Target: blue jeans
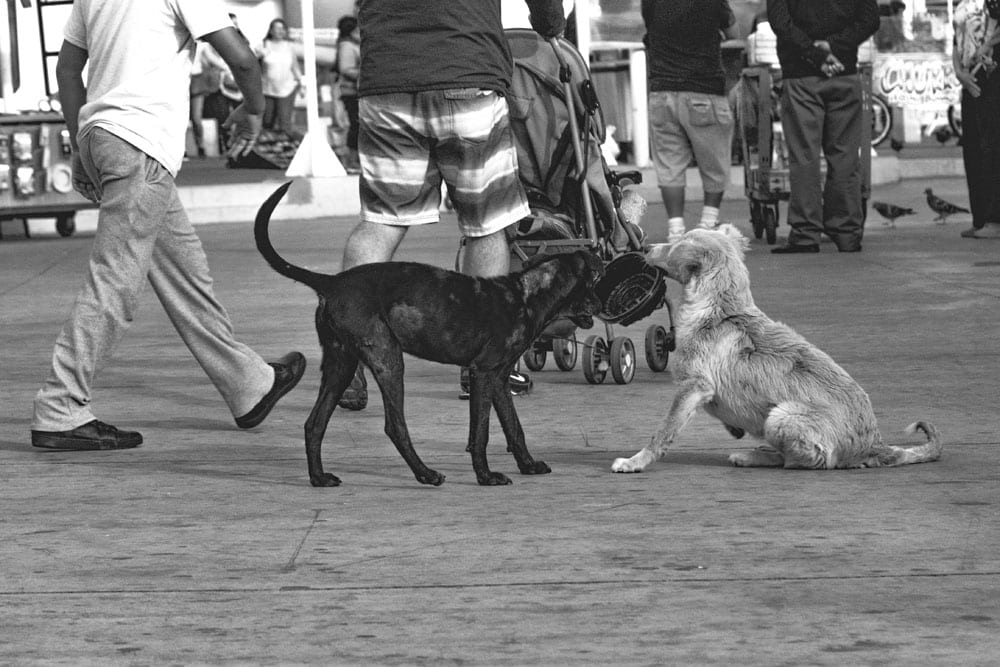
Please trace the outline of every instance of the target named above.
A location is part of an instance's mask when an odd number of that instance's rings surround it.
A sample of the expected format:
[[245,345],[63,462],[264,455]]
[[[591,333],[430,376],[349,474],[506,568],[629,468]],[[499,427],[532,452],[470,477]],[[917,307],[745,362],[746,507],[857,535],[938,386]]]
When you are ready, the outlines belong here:
[[87,271],[72,310],[56,342],[50,375],[35,397],[32,430],[68,431],[95,419],[91,409],[92,384],[97,371],[104,365],[134,319],[147,278],[178,333],[224,398],[234,417],[248,413],[272,386],[275,371],[251,349],[235,340],[229,317],[213,295],[212,282],[203,248],[182,206],[172,175],[158,162],[116,136],[98,127],[91,129],[79,138],[80,156],[88,176],[101,192],[98,226]]

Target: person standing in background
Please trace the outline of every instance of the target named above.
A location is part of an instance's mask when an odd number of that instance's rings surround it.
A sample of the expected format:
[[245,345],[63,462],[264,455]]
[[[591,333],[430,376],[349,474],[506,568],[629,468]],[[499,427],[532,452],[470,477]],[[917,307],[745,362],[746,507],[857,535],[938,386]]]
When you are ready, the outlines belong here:
[[264,121],[264,129],[292,134],[292,116],[294,109],[294,100],[302,84],[303,76],[295,46],[288,38],[287,25],[283,19],[278,18],[271,21],[267,34],[257,54],[260,60],[265,100]]
[[236,339],[228,315],[215,297],[203,247],[182,206],[174,179],[182,164],[189,111],[190,74],[198,38],[210,44],[228,64],[246,98],[226,122],[233,127],[231,155],[247,154],[260,134],[264,102],[257,60],[233,27],[220,0],[74,0],[56,67],[59,95],[71,140],[73,185],[85,198],[99,204],[98,223],[87,271],[69,317],[56,341],[49,376],[35,397],[30,439],[34,447],[58,450],[99,450],[133,448],[144,442],[139,432],[121,430],[96,418],[91,407],[93,381],[136,316],[143,288],[148,280],[179,335],[219,391],[240,428],[251,428],[263,422],[279,399],[299,383],[307,361],[296,351],[271,364]]
[[641,11],[647,32],[644,39],[649,61],[649,118],[657,176],[668,219],[668,243],[676,242],[686,230],[684,219],[686,172],[692,162],[697,164],[703,184],[703,204],[699,226],[710,229],[719,224],[719,209],[729,180],[734,119],[726,94],[721,52],[722,37],[736,38],[739,32],[728,0],[642,0]]
[[207,99],[221,89],[223,72],[227,70],[226,63],[212,47],[207,42],[198,42],[192,70],[189,92],[190,98],[190,117],[197,158],[204,158],[206,154],[204,143],[204,128],[203,124]]
[[[767,0],[767,12],[770,26],[777,36],[777,51],[782,73],[781,122],[788,152],[790,189],[788,223],[791,228],[786,244],[772,249],[775,254],[818,252],[821,235],[826,234],[841,252],[857,252],[862,250],[864,215],[862,200],[860,155],[863,117],[861,80],[857,73],[858,47],[879,29],[879,12],[876,0]],[[821,154],[825,156],[827,168],[825,186],[821,174]]]
[[[342,266],[344,270],[363,264],[391,260],[410,227],[439,222],[442,182],[446,185],[466,243],[462,271],[473,276],[494,277],[509,273],[510,257],[506,228],[530,214],[527,198],[518,176],[516,151],[506,97],[513,75],[513,58],[502,28],[500,0],[440,3],[436,0],[365,0],[358,5],[361,30],[361,76],[359,82],[359,135],[361,220],[347,239]],[[558,36],[566,26],[561,0],[526,0],[533,28],[545,37]],[[358,411],[367,405],[367,387],[361,367],[339,404]],[[509,379],[509,387],[516,393],[530,389],[530,379],[515,371]],[[467,397],[467,384],[463,380],[461,397]]]
[[967,238],[1000,238],[1000,71],[997,67],[1000,56],[1000,3],[996,0],[962,0],[955,8],[954,17],[955,37],[952,57],[955,74],[962,87],[961,99],[962,119],[962,152],[973,222],[971,227],[961,232],[961,236]]

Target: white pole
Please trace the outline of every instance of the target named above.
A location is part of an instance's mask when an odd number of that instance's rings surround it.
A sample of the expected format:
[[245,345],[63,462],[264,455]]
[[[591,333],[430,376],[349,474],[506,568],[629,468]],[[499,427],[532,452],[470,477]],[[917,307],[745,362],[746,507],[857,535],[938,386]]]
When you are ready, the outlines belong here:
[[632,139],[634,162],[635,166],[642,168],[649,166],[650,160],[648,120],[647,69],[646,53],[644,49],[635,49],[630,51],[629,62],[630,87],[631,91]]
[[952,54],[953,49],[954,27],[954,13],[953,0],[947,0],[947,25],[945,33],[945,54],[950,57]]
[[578,0],[575,4],[575,11],[577,43],[577,48],[585,62],[590,62],[591,39],[590,12],[590,0]]
[[5,113],[9,111],[14,111],[14,101],[12,54],[12,45],[8,31],[9,20],[8,3],[4,0],[0,0],[0,113]]
[[317,89],[315,36],[313,0],[301,0],[304,72],[307,118],[307,132],[286,172],[287,177],[323,177],[346,176],[346,171],[328,143],[326,127],[319,120]]

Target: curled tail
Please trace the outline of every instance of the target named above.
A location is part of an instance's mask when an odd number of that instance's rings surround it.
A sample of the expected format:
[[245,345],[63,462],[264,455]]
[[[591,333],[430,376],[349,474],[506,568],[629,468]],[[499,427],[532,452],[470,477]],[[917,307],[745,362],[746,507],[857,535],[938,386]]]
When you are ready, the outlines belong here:
[[930,422],[918,421],[906,427],[906,433],[911,434],[921,431],[927,436],[927,444],[910,446],[888,446],[888,451],[884,454],[879,455],[879,461],[881,465],[892,466],[938,461],[942,452],[942,445],[938,431]]
[[279,255],[273,246],[269,238],[268,227],[271,215],[291,185],[290,181],[278,187],[260,207],[255,218],[254,235],[257,249],[270,266],[280,274],[309,286],[315,288],[329,276],[292,265]]

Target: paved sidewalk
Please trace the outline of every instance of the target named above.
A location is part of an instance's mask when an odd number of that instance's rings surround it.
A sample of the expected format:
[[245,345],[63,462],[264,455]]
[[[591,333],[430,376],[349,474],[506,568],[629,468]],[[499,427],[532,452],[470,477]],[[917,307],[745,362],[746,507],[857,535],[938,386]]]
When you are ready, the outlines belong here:
[[[310,359],[306,377],[259,429],[237,431],[220,398],[185,349],[150,292],[114,360],[100,376],[95,404],[102,419],[143,432],[145,445],[125,452],[45,453],[28,447],[29,410],[89,251],[90,233],[24,239],[9,234],[0,244],[0,376],[3,411],[0,420],[0,664],[437,664],[994,665],[1000,655],[1000,561],[997,377],[1000,370],[1000,241],[960,239],[969,218],[934,225],[921,193],[928,185],[947,200],[967,202],[961,179],[932,179],[878,186],[872,197],[919,209],[890,231],[872,211],[862,253],[774,256],[757,240],[747,257],[757,304],[826,350],[868,390],[887,441],[906,442],[902,429],[917,418],[934,421],[947,442],[941,462],[895,469],[822,472],[730,468],[726,456],[753,443],[734,440],[706,414],[697,416],[665,459],[640,475],[610,474],[612,459],[636,452],[657,428],[675,392],[671,374],[648,371],[642,355],[646,327],[667,321],[663,310],[615,334],[631,336],[640,354],[639,371],[630,385],[587,385],[580,370],[535,372],[536,392],[516,401],[531,451],[554,469],[550,476],[521,477],[495,424],[490,465],[515,479],[511,487],[478,488],[465,451],[468,405],[458,400],[458,369],[407,359],[407,415],[417,451],[448,479],[439,489],[419,485],[385,436],[379,396],[363,413],[335,411],[326,439],[325,462],[344,482],[338,489],[313,489],[307,479],[301,431],[318,389],[319,354],[312,322],[315,298],[309,289],[272,273],[254,249],[249,222],[200,226],[219,294],[242,339],[270,358],[298,348]],[[318,271],[337,271],[351,217],[273,223],[274,243],[287,258]],[[457,242],[453,221],[411,232],[399,257],[451,267]],[[655,241],[665,236],[662,205],[652,201],[645,225]],[[750,234],[745,201],[724,203],[723,215]]]

